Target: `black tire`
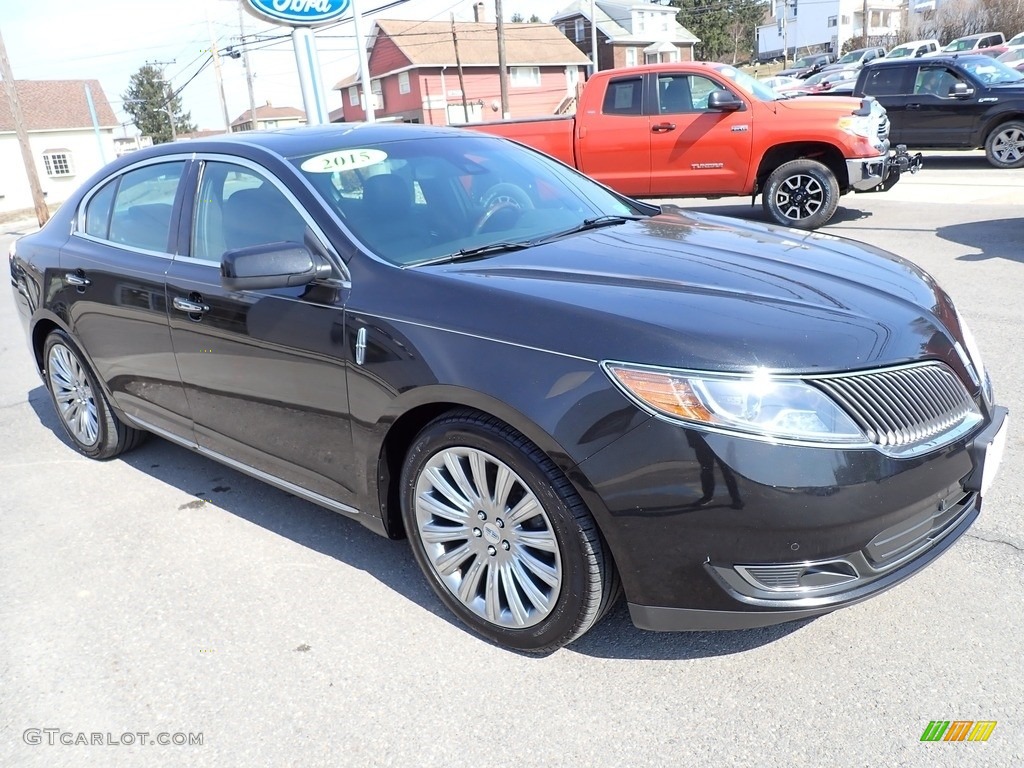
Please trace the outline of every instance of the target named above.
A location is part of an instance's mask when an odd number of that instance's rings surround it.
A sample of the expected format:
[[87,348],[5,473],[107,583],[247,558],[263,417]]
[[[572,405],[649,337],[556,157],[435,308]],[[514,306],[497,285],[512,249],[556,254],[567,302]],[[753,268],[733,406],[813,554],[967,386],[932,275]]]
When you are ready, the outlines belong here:
[[840,193],[838,182],[834,174],[827,166],[813,160],[802,158],[782,164],[769,176],[763,192],[762,201],[764,210],[775,222],[784,226],[809,230],[816,229],[829,221],[837,210]]
[[[543,451],[505,423],[476,411],[461,409],[435,419],[417,435],[404,462],[401,477],[403,519],[414,555],[433,591],[462,622],[491,641],[522,652],[540,654],[552,652],[584,634],[608,612],[620,596],[620,580],[593,517],[570,483]],[[487,493],[475,501],[472,497],[481,483]],[[549,582],[556,571],[560,577],[557,589]]]
[[136,447],[145,439],[147,433],[123,424],[113,412],[96,377],[71,337],[62,330],[54,330],[46,338],[43,349],[44,378],[60,423],[75,449],[87,457],[99,460],[110,459]]
[[993,167],[1004,169],[1014,169],[1024,167],[1024,122],[1018,121],[1008,121],[996,127],[988,136],[985,143],[986,158]]

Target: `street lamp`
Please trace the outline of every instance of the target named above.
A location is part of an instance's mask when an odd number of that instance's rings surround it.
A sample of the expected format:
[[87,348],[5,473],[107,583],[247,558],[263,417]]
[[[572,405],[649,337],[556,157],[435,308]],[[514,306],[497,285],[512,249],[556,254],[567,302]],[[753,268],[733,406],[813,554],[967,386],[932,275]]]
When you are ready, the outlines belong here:
[[[168,116],[169,120],[172,138],[172,141],[176,141],[177,136],[174,121],[174,115],[168,104],[162,107],[156,107],[158,110],[163,112]],[[126,99],[124,103],[148,103],[147,100],[139,99]]]

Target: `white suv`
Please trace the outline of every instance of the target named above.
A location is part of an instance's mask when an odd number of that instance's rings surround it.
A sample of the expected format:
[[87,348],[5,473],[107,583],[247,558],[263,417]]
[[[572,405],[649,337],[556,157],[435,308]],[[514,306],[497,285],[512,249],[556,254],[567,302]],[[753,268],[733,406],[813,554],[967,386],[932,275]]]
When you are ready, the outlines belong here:
[[915,58],[934,53],[939,50],[940,46],[939,42],[934,39],[912,41],[901,44],[895,47],[886,54],[885,59],[910,58]]

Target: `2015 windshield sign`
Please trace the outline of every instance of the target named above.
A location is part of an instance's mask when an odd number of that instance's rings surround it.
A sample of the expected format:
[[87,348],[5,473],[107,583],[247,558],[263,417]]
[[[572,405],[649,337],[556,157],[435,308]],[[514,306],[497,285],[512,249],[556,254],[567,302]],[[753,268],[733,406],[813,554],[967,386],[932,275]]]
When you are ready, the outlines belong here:
[[310,26],[324,23],[338,18],[349,9],[351,0],[247,0],[246,6],[252,14],[264,20],[296,26]]

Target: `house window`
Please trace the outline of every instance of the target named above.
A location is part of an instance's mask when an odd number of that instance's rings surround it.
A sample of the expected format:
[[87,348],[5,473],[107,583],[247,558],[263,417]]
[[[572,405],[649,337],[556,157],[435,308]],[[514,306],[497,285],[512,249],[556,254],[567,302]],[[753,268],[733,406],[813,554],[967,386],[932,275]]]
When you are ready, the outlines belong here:
[[408,72],[403,72],[398,74],[398,86],[400,94],[408,94],[410,91],[410,80]]
[[349,106],[358,106],[360,102],[358,89],[355,85],[348,88]]
[[557,25],[557,27],[561,34],[568,37],[567,27],[566,23],[561,23]]
[[380,79],[371,80],[371,92],[375,95],[382,95],[382,85]]
[[626,66],[635,66],[637,63],[637,48],[633,47],[629,47],[625,49],[625,62]]
[[662,32],[669,32],[669,14],[662,14]]
[[637,32],[645,32],[645,14],[642,12],[637,12]]
[[48,176],[53,177],[71,176],[74,175],[70,151],[64,150],[47,150],[43,155],[45,170]]
[[575,41],[580,42],[584,40],[584,20],[581,18],[577,18],[575,21]]
[[831,16],[829,17],[828,18],[828,27],[836,27],[837,25],[837,17],[835,16]]
[[510,67],[510,84],[514,87],[535,87],[540,85],[541,81],[539,67]]
[[841,18],[841,23],[844,25],[849,25],[851,22],[851,17],[848,15],[843,15]]

